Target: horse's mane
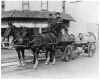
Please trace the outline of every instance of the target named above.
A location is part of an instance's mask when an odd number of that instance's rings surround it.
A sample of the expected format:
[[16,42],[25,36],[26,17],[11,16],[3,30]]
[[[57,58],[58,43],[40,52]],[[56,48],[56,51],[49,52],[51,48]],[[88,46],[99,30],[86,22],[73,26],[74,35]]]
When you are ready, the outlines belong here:
[[21,30],[19,28],[14,25],[12,25],[11,28],[13,29],[21,32]]

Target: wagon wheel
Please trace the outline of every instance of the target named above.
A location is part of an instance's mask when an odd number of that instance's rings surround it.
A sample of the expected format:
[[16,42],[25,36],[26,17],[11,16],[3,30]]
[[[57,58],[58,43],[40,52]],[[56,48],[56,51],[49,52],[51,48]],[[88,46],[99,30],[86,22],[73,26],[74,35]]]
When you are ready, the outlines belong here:
[[64,57],[66,62],[67,60],[67,62],[71,60],[72,58],[72,47],[71,46],[67,46],[64,51]]
[[95,52],[96,47],[95,44],[96,43],[90,42],[88,46],[88,53],[89,57],[93,57]]

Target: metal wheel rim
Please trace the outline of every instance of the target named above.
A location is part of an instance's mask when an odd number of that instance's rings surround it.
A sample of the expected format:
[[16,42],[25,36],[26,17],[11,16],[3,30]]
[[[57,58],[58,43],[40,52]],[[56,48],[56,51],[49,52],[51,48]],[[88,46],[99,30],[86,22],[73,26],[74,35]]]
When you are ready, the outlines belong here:
[[71,59],[71,55],[72,53],[71,48],[67,48],[66,51],[66,55],[65,53],[67,61],[70,61]]
[[90,43],[88,47],[88,54],[91,58],[94,54],[95,52],[95,44],[94,43]]

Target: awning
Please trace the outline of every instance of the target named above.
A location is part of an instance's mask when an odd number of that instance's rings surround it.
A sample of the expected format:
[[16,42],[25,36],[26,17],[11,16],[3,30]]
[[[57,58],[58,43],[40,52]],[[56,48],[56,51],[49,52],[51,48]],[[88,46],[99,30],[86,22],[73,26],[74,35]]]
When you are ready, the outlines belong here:
[[[12,10],[10,11],[2,11],[1,19],[2,17],[2,19],[7,18],[35,18],[48,19],[49,17],[49,15],[50,13],[54,15],[52,16],[55,17],[55,13],[57,12],[43,11],[37,11],[23,10]],[[62,18],[62,19],[66,20],[75,21],[69,14],[64,13],[60,13]]]

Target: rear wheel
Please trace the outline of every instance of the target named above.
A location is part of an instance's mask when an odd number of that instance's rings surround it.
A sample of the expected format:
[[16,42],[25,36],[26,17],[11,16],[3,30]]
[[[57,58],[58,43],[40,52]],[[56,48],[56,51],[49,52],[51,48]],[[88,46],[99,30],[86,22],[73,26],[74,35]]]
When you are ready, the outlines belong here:
[[96,48],[95,43],[91,42],[90,42],[88,46],[88,53],[89,57],[93,57],[95,53]]
[[64,53],[64,58],[66,62],[67,60],[67,62],[71,60],[72,58],[72,46],[69,45],[65,48]]

